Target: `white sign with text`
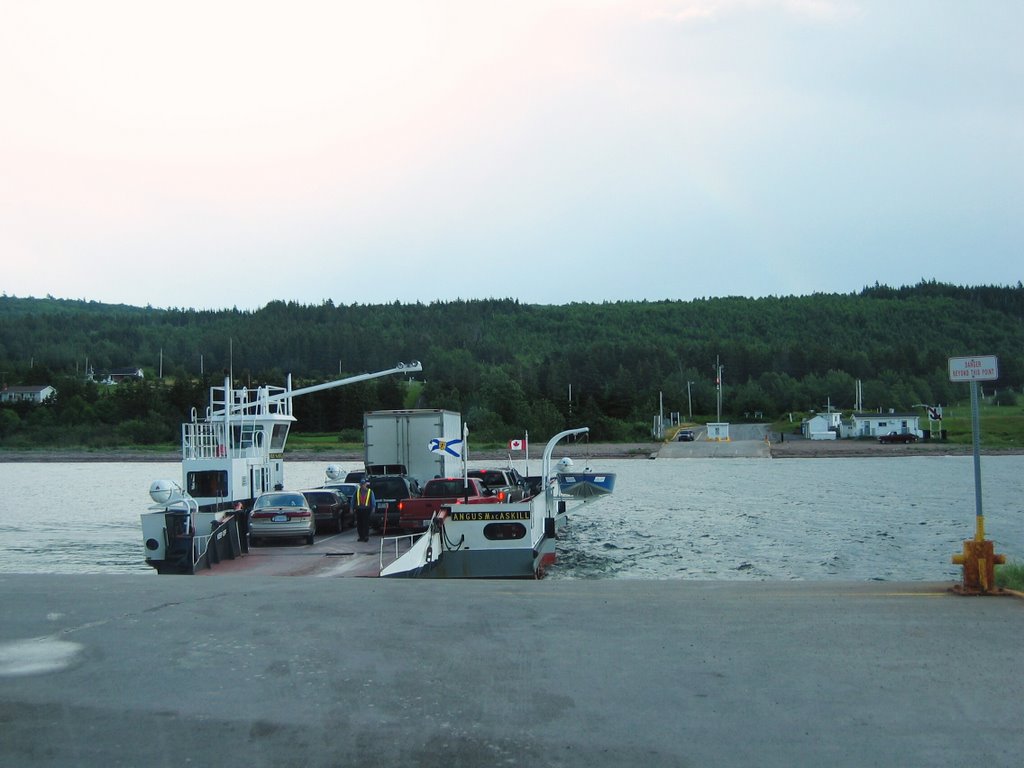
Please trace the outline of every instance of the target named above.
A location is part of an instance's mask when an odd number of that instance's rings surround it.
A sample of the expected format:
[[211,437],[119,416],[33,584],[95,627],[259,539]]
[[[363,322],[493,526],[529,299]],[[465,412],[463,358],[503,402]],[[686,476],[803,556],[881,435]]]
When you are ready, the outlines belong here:
[[988,381],[998,379],[998,361],[996,356],[976,356],[972,357],[949,357],[949,379],[953,382]]

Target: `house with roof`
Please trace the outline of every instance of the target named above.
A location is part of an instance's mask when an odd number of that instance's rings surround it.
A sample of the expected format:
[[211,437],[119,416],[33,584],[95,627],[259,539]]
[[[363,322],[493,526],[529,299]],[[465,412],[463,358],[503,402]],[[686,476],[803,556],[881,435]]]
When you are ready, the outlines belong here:
[[27,385],[25,386],[4,386],[0,392],[0,402],[7,403],[26,402],[30,402],[38,404],[45,402],[48,398],[56,396],[56,389],[49,385]]
[[894,432],[901,434],[913,434],[920,438],[924,436],[920,426],[920,415],[913,413],[902,413],[891,410],[885,413],[872,412],[870,413],[856,412],[852,414],[849,420],[842,425],[842,436],[854,438],[874,438]]
[[89,381],[97,381],[101,384],[111,385],[130,380],[142,380],[144,376],[143,370],[138,367],[126,367],[114,369],[100,373],[98,379],[93,369],[87,370],[86,379]]

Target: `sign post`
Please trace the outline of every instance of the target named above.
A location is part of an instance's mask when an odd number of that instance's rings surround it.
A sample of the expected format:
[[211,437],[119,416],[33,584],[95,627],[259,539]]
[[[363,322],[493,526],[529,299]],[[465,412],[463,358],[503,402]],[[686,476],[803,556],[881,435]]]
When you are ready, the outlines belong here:
[[968,382],[970,386],[976,517],[976,530],[974,539],[965,541],[963,554],[953,556],[953,563],[964,565],[963,584],[959,591],[964,594],[988,593],[994,586],[994,565],[1005,562],[1004,555],[995,555],[992,542],[985,540],[980,467],[980,412],[977,382],[996,380],[998,376],[998,361],[996,356],[949,357],[949,377],[952,382]]

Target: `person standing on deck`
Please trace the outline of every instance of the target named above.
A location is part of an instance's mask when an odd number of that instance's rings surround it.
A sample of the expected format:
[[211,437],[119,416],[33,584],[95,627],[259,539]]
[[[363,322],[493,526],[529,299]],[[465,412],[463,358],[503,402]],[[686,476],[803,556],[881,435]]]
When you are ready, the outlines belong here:
[[375,498],[373,492],[370,488],[367,480],[363,479],[355,495],[356,516],[358,540],[362,542],[369,542],[369,521],[371,511],[375,505]]

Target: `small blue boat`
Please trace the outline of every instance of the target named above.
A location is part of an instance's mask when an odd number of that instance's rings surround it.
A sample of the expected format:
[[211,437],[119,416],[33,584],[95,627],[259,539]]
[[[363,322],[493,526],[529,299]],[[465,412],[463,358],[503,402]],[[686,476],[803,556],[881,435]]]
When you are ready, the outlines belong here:
[[585,471],[583,472],[559,472],[557,476],[560,492],[565,495],[585,499],[609,494],[613,492],[616,477],[615,473],[600,473]]

